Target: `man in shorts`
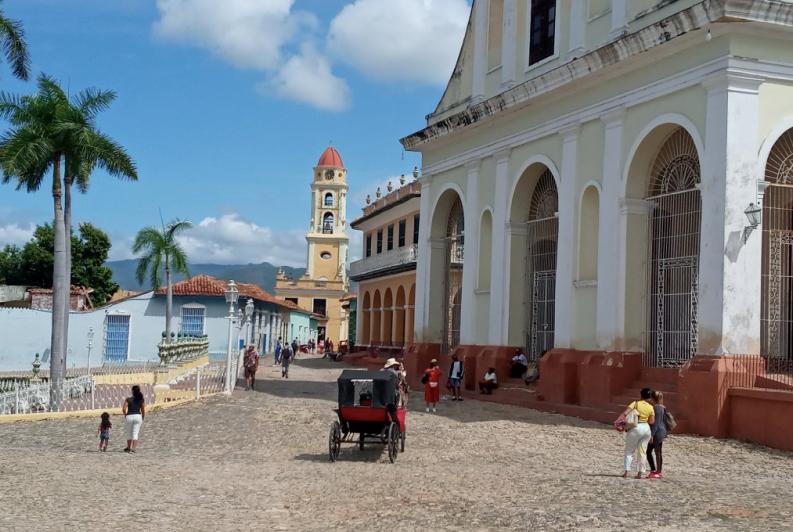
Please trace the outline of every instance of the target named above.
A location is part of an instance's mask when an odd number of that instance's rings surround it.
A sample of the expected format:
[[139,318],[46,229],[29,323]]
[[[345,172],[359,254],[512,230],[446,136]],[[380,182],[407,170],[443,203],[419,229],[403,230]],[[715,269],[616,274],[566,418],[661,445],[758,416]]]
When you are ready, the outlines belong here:
[[457,401],[462,401],[463,399],[461,395],[461,386],[464,373],[464,367],[463,363],[459,358],[457,354],[452,354],[452,361],[449,373],[449,381],[451,386],[452,400]]

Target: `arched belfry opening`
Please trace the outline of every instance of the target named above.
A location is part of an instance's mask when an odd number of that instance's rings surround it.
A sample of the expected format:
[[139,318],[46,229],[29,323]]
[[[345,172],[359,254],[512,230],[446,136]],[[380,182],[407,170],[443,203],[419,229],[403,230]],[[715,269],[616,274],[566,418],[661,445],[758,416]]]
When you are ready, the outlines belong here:
[[658,149],[650,168],[646,199],[648,211],[648,301],[645,365],[653,367],[676,367],[683,364],[697,353],[697,312],[699,285],[699,260],[701,215],[700,164],[696,146],[688,131],[676,126],[666,137]]
[[790,368],[790,363],[793,359],[793,129],[788,129],[774,144],[767,159],[764,178],[768,185],[763,198],[762,213],[762,279],[761,354],[768,358],[769,370],[776,370],[783,366]]
[[527,224],[527,245],[525,291],[525,314],[527,318],[525,325],[526,348],[531,358],[536,359],[544,352],[554,348],[556,272],[556,264],[558,237],[558,192],[552,173],[546,169],[540,176],[532,193]]

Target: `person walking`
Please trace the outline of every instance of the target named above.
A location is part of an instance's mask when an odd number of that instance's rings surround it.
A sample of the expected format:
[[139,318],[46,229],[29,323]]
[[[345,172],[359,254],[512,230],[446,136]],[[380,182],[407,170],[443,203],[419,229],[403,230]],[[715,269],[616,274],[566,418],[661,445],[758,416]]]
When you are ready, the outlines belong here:
[[281,363],[281,357],[283,348],[282,343],[282,339],[283,338],[279,337],[276,344],[274,351],[274,362],[273,366],[275,367]]
[[131,390],[132,395],[125,400],[122,406],[122,410],[127,426],[127,446],[123,451],[129,453],[135,453],[137,448],[140,430],[145,417],[145,398],[138,385],[134,385]]
[[453,354],[449,372],[449,380],[451,387],[453,401],[463,401],[461,394],[461,386],[464,375],[464,363],[459,358],[457,354]]
[[253,390],[255,386],[255,376],[258,369],[259,361],[259,355],[252,344],[248,344],[245,351],[243,362],[245,379],[246,379],[246,390]]
[[429,366],[425,371],[421,381],[425,388],[424,392],[426,407],[426,412],[430,412],[431,407],[433,413],[437,411],[436,408],[440,398],[440,388],[439,384],[441,376],[441,372],[438,367],[438,363],[436,359],[431,359]]
[[662,447],[670,429],[667,423],[667,411],[664,403],[663,394],[660,390],[653,393],[653,404],[655,420],[651,427],[651,439],[647,448],[647,457],[651,472],[649,473],[648,478],[663,478],[663,462]]
[[[646,463],[647,447],[651,437],[651,427],[655,422],[655,412],[653,406],[649,401],[653,395],[653,391],[649,388],[642,388],[639,399],[629,404],[623,415],[629,423],[627,427],[624,454],[624,469],[623,478],[627,478],[633,464],[634,459],[638,460],[636,478],[641,479],[646,471]],[[635,417],[635,425],[631,426],[631,419]]]
[[291,363],[293,356],[292,350],[289,344],[286,344],[282,350],[281,353],[282,378],[289,378],[289,367]]
[[99,451],[106,452],[109,443],[110,437],[110,433],[112,428],[112,424],[110,420],[110,414],[107,412],[103,412],[100,417],[101,421],[97,433],[100,439],[99,447]]
[[296,359],[299,351],[299,345],[296,337],[291,344],[292,356],[293,359]]

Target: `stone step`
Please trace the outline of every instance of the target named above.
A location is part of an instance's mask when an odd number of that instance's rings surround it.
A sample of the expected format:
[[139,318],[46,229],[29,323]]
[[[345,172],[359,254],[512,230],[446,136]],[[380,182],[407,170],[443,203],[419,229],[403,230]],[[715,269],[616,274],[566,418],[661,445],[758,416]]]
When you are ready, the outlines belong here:
[[669,384],[674,385],[676,390],[679,374],[679,368],[642,368],[639,382],[651,382]]

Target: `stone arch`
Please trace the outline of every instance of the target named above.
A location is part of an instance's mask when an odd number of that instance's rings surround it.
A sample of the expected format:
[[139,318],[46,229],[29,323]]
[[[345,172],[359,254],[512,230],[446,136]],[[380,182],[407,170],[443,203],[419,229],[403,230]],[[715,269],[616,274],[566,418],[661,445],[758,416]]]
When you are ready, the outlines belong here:
[[362,302],[362,322],[360,343],[363,345],[369,345],[370,341],[371,323],[371,299],[370,292],[366,290]]
[[699,261],[701,206],[699,184],[701,180],[701,147],[696,130],[688,121],[678,117],[677,122],[650,123],[656,127],[645,131],[635,145],[626,168],[625,196],[621,209],[626,218],[625,297],[624,327],[625,349],[641,349],[645,352],[644,363],[648,366],[679,366],[695,354],[697,347],[697,304],[699,288]]
[[324,212],[322,220],[322,233],[327,234],[332,234],[334,231],[335,217],[332,212]]
[[514,187],[510,202],[508,239],[509,253],[508,310],[506,325],[509,345],[524,345],[532,358],[553,347],[555,311],[556,256],[558,235],[558,174],[544,162],[551,162],[545,157],[537,156],[523,170]]
[[383,303],[382,318],[382,322],[381,326],[382,328],[381,343],[388,346],[393,345],[393,340],[392,336],[393,332],[393,317],[394,307],[393,293],[390,287],[386,289]]
[[374,294],[371,312],[371,322],[370,345],[381,345],[382,342],[381,337],[382,309],[382,301],[379,289],[377,289]]
[[394,305],[394,308],[393,345],[398,346],[404,346],[406,343],[405,335],[406,329],[405,325],[406,313],[406,297],[404,288],[401,284],[397,289]]
[[465,224],[464,199],[458,187],[450,183],[441,193],[435,203],[430,222],[429,296],[428,300],[427,317],[428,322],[427,339],[440,344],[444,352],[448,351],[459,343],[459,328],[455,329],[455,324],[459,323],[460,305],[455,303],[454,294],[461,288],[464,257],[464,230]]
[[485,208],[482,212],[480,219],[478,270],[478,275],[477,288],[481,291],[490,290],[491,278],[492,244],[493,228],[492,213],[491,209]]

